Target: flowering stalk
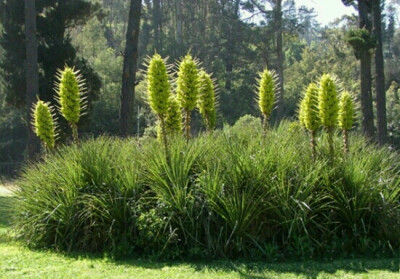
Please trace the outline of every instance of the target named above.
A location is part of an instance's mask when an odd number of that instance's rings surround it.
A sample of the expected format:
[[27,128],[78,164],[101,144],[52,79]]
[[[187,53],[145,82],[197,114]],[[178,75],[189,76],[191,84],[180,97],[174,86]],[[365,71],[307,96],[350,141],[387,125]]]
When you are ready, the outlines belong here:
[[190,138],[190,133],[191,111],[196,107],[199,90],[198,63],[190,54],[187,54],[182,60],[179,66],[177,81],[177,96],[179,104],[184,113],[184,124],[186,139],[189,140]]
[[199,92],[198,107],[201,114],[206,127],[206,130],[210,132],[215,128],[216,124],[216,106],[215,87],[211,78],[209,74],[208,75],[203,69],[199,74],[199,81],[200,85],[199,88]]
[[321,75],[318,100],[318,104],[319,112],[321,123],[324,126],[328,136],[328,141],[331,159],[333,159],[334,152],[333,137],[334,129],[336,128],[338,117],[338,109],[339,111],[338,102],[337,91],[335,83],[332,77],[327,74]]
[[74,142],[78,142],[78,123],[82,112],[86,107],[86,100],[83,96],[85,92],[84,81],[82,77],[79,72],[73,68],[67,66],[62,70],[58,70],[57,75],[58,80],[56,84],[56,90],[58,94],[57,100],[60,106],[59,109],[61,114],[67,121],[70,125],[72,130],[72,134]]
[[35,133],[41,140],[43,145],[47,151],[53,150],[55,146],[56,132],[56,125],[54,119],[54,110],[49,104],[39,100],[32,108],[32,123],[33,129]]
[[257,96],[257,100],[259,108],[263,116],[263,123],[264,135],[266,134],[268,127],[268,121],[273,109],[274,101],[275,103],[276,81],[276,76],[274,72],[266,69],[259,74]]
[[301,103],[300,108],[300,121],[310,133],[313,160],[317,159],[316,158],[316,133],[319,128],[321,124],[318,109],[318,87],[315,83],[311,83],[308,87],[305,93],[304,98]]

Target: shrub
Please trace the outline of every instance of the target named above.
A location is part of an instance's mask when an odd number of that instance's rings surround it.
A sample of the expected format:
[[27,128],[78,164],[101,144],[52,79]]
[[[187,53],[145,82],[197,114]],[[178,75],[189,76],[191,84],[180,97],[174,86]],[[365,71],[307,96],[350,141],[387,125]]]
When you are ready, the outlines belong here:
[[[321,159],[313,161],[306,136],[293,124],[285,122],[265,135],[261,132],[259,120],[246,115],[237,125],[209,135],[200,136],[188,142],[178,137],[171,140],[169,162],[159,141],[150,139],[137,144],[130,139],[101,138],[82,142],[81,147],[71,146],[62,148],[44,161],[26,168],[18,182],[19,188],[15,210],[15,227],[18,237],[31,246],[50,247],[61,250],[78,250],[110,253],[116,255],[127,254],[172,257],[261,257],[271,259],[279,257],[315,257],[385,252],[399,248],[400,232],[392,227],[400,223],[399,188],[400,183],[398,154],[366,143],[362,136],[352,135],[352,148],[348,155],[338,152],[335,161]],[[323,139],[318,147],[322,154],[329,153],[329,143]],[[334,145],[340,142],[340,136],[333,134]]]

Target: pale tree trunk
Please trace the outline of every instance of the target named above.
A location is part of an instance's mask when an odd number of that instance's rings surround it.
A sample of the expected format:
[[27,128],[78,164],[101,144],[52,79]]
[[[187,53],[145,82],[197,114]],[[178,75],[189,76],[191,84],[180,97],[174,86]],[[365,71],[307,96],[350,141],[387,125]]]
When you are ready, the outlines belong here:
[[132,126],[133,116],[133,105],[135,88],[138,53],[138,47],[142,2],[141,0],[131,0],[130,5],[127,33],[126,34],[126,44],[124,56],[121,99],[120,120],[120,132],[122,136],[127,136],[130,132],[128,128]]
[[384,68],[383,50],[382,43],[382,33],[381,10],[381,0],[373,0],[373,11],[374,35],[377,41],[377,45],[375,51],[375,80],[376,98],[377,120],[377,128],[378,142],[381,146],[387,142],[387,126],[386,103],[385,83]]
[[35,135],[31,126],[32,118],[31,109],[36,100],[36,95],[37,97],[39,89],[38,80],[38,61],[36,29],[36,10],[35,1],[31,0],[25,0],[25,18],[26,62],[26,93],[27,121],[28,138],[27,145],[27,150],[28,158],[32,160],[38,154],[40,147],[39,139]]

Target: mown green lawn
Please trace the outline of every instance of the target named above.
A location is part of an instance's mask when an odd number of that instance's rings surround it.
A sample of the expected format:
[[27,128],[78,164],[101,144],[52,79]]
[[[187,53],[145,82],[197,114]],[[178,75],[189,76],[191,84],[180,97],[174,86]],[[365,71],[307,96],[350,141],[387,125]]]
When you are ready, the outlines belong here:
[[78,255],[67,255],[46,251],[32,251],[10,240],[7,234],[9,226],[10,214],[7,208],[13,203],[13,196],[0,194],[0,278],[134,278],[243,278],[247,279],[270,278],[288,279],[293,278],[380,278],[396,279],[400,278],[399,265],[399,259],[362,259],[340,260],[329,262],[322,262],[310,261],[283,263],[274,263],[227,261],[201,262],[155,262],[140,260],[115,261],[101,257]]

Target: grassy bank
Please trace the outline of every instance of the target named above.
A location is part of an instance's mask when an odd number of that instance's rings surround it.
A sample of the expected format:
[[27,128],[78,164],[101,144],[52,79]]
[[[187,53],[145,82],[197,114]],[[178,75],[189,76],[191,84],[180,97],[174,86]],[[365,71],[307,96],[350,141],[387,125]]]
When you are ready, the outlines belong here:
[[353,259],[324,262],[308,261],[281,263],[247,262],[233,261],[183,262],[172,262],[141,260],[130,260],[116,261],[100,256],[74,253],[70,254],[57,253],[52,251],[38,250],[31,250],[16,242],[12,242],[8,236],[11,215],[8,207],[14,203],[14,197],[9,195],[5,196],[0,194],[0,278],[110,278],[205,278],[209,279],[220,278],[244,278],[248,279],[269,278],[283,279],[300,278],[323,278],[327,279],[334,278],[367,278],[376,279],[381,278],[394,279],[400,276],[398,259]]
[[317,135],[317,157],[313,160],[307,134],[296,123],[286,123],[270,130],[264,137],[259,120],[251,117],[238,122],[235,126],[197,137],[187,142],[180,138],[170,140],[168,160],[161,144],[153,139],[134,140],[130,139],[101,138],[84,141],[78,146],[68,146],[49,156],[42,162],[26,169],[21,179],[16,182],[19,188],[15,210],[17,236],[30,247],[106,254],[118,258],[130,256],[169,259],[221,259],[226,258],[277,261],[290,259],[335,258],[354,256],[384,256],[397,255],[400,237],[400,217],[399,202],[400,166],[397,154],[387,149],[367,144],[362,137],[355,135],[350,138],[350,154],[343,155],[340,135],[334,137],[334,154],[328,154],[330,150],[324,132]]

